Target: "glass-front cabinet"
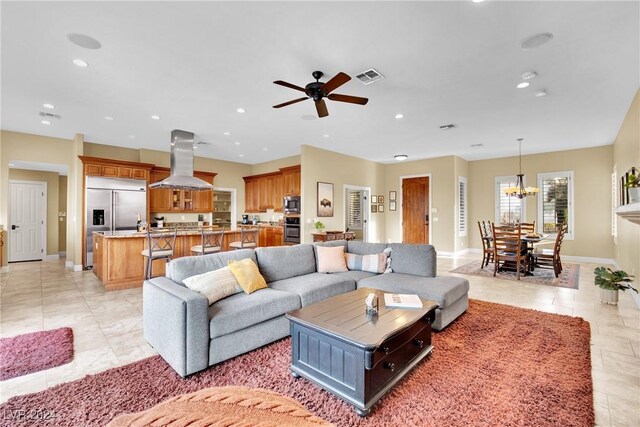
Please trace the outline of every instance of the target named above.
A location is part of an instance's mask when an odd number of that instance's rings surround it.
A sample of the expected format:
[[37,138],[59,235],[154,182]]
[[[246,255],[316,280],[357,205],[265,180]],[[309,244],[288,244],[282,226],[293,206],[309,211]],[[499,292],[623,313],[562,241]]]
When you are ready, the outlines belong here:
[[214,225],[229,226],[231,225],[231,192],[223,191],[215,191],[213,197],[213,202],[214,208],[212,216]]

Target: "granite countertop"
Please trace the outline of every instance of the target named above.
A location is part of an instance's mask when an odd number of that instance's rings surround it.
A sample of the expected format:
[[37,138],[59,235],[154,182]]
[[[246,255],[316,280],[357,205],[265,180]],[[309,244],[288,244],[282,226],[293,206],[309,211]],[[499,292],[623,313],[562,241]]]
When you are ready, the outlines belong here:
[[[98,231],[98,232],[95,231],[92,233],[101,235],[106,238],[146,238],[148,233],[144,232],[128,231],[105,232]],[[178,236],[197,235],[201,234],[200,230],[195,229],[193,230],[179,230],[177,234]],[[225,234],[231,234],[240,233],[240,230],[225,230]]]

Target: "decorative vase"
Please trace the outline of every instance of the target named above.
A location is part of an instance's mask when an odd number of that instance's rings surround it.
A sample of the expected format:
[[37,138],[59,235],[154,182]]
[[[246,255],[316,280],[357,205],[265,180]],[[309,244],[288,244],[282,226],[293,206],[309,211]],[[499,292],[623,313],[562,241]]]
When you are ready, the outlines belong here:
[[631,187],[629,188],[628,189],[629,199],[629,203],[635,203],[640,202],[640,187]]
[[618,290],[614,290],[602,289],[600,290],[601,298],[601,302],[604,303],[613,305],[617,305],[618,301]]

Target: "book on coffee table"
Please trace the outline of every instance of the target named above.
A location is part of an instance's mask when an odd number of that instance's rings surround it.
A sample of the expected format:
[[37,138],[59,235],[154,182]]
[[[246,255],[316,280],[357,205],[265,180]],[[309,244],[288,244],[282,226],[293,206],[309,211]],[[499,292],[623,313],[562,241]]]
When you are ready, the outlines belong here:
[[384,296],[385,304],[387,307],[408,308],[422,308],[423,306],[422,302],[418,295],[414,294],[393,294],[385,293]]

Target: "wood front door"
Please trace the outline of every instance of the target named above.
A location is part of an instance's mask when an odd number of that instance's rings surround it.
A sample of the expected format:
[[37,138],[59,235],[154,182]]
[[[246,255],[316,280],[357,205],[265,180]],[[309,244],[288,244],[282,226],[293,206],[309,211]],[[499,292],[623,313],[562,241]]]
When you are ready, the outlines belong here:
[[403,243],[422,244],[429,244],[429,177],[403,178],[402,189],[402,217]]
[[44,259],[43,235],[44,225],[44,211],[46,207],[44,197],[44,184],[37,182],[10,182],[9,217],[10,221],[9,230],[9,262],[40,260]]

